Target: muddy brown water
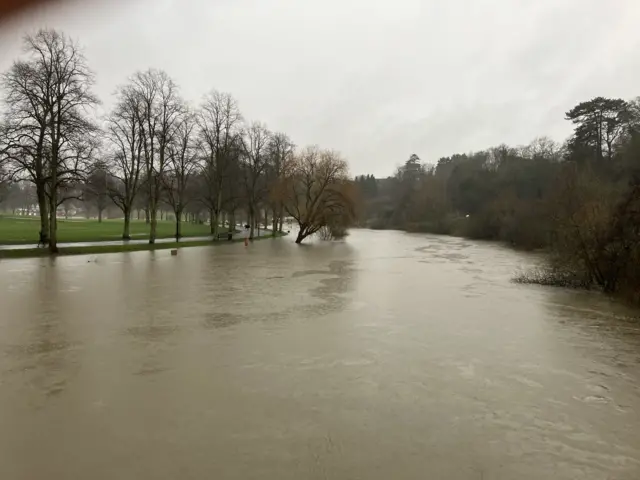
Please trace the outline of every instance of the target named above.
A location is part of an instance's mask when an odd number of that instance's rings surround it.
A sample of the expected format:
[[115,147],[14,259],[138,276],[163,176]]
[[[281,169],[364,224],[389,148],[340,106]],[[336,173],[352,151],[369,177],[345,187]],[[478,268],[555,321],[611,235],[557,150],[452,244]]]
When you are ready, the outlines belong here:
[[165,251],[0,262],[0,480],[117,479],[452,479],[542,479],[637,480],[640,476],[640,323],[635,312],[596,294],[513,284],[509,281],[515,270],[535,263],[535,258],[494,245],[453,238],[355,230],[346,243],[297,246],[287,239],[259,241],[245,249],[242,245],[183,249],[176,258]]

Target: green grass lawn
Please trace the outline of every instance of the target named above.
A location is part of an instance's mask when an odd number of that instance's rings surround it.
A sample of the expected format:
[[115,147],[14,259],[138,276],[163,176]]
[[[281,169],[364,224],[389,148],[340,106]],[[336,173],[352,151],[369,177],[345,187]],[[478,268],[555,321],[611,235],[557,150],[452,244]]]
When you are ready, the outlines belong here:
[[[58,219],[58,242],[77,242],[110,241],[121,239],[123,228],[123,219],[99,221],[95,220],[71,219],[67,220]],[[37,243],[39,238],[39,217],[18,217],[0,216],[0,244],[24,244]],[[210,226],[188,223],[184,222],[182,226],[182,236],[189,237],[206,236],[210,234]],[[130,231],[132,239],[143,239],[149,236],[149,227],[144,221],[132,220]],[[175,235],[175,225],[173,221],[158,221],[157,232],[157,238],[169,238]]]

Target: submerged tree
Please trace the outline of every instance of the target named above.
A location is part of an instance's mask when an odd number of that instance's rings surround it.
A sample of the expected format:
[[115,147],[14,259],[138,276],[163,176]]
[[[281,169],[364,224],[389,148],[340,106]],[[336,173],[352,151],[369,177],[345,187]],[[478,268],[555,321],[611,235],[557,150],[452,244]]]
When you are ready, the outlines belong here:
[[299,230],[295,243],[300,243],[307,237],[319,231],[326,226],[341,226],[348,225],[355,215],[355,199],[353,186],[348,177],[348,167],[346,161],[335,152],[327,150],[321,150],[315,146],[306,148],[294,157],[290,175],[286,180],[281,191],[281,199],[288,214],[293,217],[298,224]]

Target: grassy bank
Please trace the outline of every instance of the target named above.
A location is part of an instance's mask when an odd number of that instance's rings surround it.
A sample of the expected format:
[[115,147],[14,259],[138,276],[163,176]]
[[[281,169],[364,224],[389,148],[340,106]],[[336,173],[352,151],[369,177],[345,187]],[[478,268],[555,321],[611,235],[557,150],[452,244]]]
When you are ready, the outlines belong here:
[[[74,219],[58,219],[58,243],[113,241],[122,238],[123,228],[123,219],[104,220],[100,223],[96,220]],[[40,222],[38,217],[0,216],[0,244],[12,245],[37,243],[39,236]],[[182,222],[182,236],[187,237],[204,237],[210,235],[210,227],[207,225]],[[149,235],[149,227],[144,220],[132,220],[130,227],[131,239],[143,239]],[[172,238],[175,234],[175,223],[171,221],[158,221],[157,230],[157,238]]]
[[[238,238],[231,241],[226,240],[222,240],[215,242],[210,240],[149,244],[109,245],[101,245],[70,247],[60,248],[58,253],[54,256],[85,255],[127,252],[146,251],[165,250],[169,249],[204,246],[220,246],[235,243],[243,242],[243,238]],[[0,259],[9,259],[39,257],[43,257],[52,256],[46,248],[30,248],[28,249],[4,250],[0,250]],[[262,237],[256,237],[254,241],[269,239],[273,239],[273,236],[266,236]],[[277,232],[275,238],[286,235]]]

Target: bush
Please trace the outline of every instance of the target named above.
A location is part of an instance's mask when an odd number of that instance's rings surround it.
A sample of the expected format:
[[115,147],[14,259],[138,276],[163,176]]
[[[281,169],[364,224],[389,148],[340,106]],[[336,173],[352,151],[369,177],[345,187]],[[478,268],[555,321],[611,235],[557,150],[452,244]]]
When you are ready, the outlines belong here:
[[335,240],[338,240],[346,238],[349,234],[348,230],[345,226],[339,225],[341,226],[334,226],[330,227],[331,238]]
[[582,289],[587,289],[592,288],[593,284],[587,275],[583,272],[572,270],[565,270],[550,266],[546,267],[539,267],[523,272],[519,272],[514,276],[513,281],[520,284],[533,284],[545,286],[549,286]]
[[349,233],[346,227],[342,226],[332,226],[324,225],[317,233],[321,240],[328,241],[335,240],[339,240],[343,239],[347,237]]

